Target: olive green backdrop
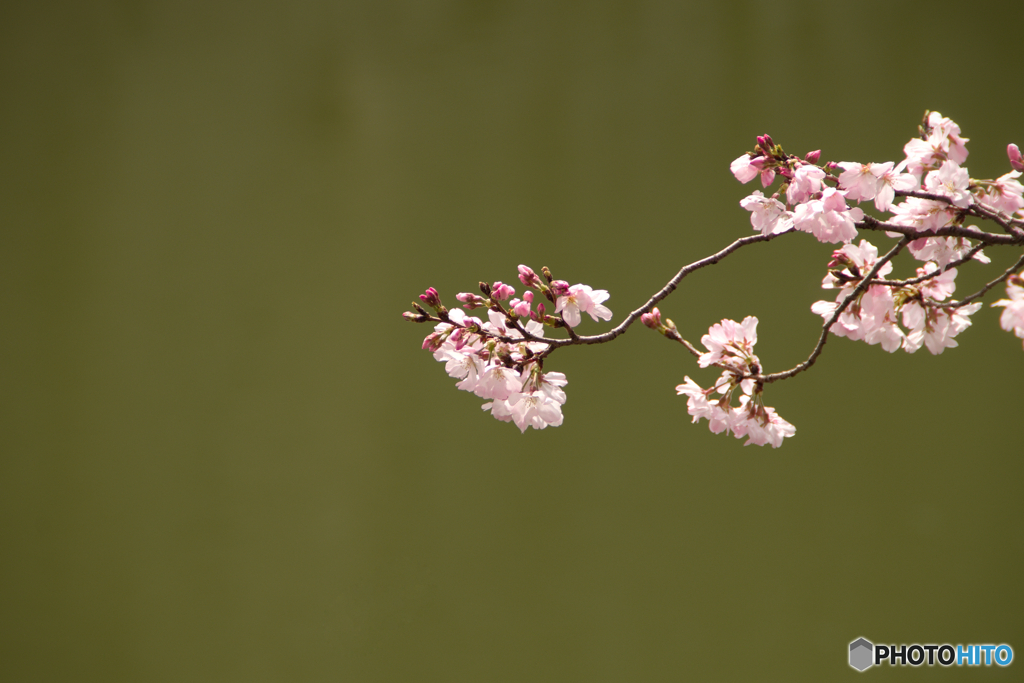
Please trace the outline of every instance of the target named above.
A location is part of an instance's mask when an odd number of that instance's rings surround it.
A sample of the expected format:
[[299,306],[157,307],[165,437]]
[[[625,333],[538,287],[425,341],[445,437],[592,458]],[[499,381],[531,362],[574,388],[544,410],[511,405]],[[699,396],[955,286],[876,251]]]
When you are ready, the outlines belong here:
[[[1002,3],[780,2],[707,3],[243,2],[6,3],[0,13],[0,430],[0,679],[11,681],[817,681],[854,679],[846,644],[861,635],[877,643],[1008,643],[1024,655],[1020,340],[998,329],[998,310],[982,309],[957,349],[911,356],[835,339],[811,373],[769,388],[766,400],[799,430],[779,451],[750,447],[691,423],[674,388],[686,374],[709,381],[682,350],[639,326],[611,345],[559,351],[548,366],[569,376],[564,426],[526,434],[490,419],[418,345],[427,330],[400,319],[415,295],[435,285],[449,301],[481,279],[513,281],[517,264],[549,265],[559,277],[609,290],[616,322],[679,269],[751,231],[729,163],[766,131],[793,153],[823,148],[826,160],[896,161],[927,107],[953,117],[971,139],[968,165],[975,178],[1005,173],[1005,144],[1024,141],[1019,49],[1022,5]],[[795,236],[748,249],[693,277],[661,307],[693,341],[721,318],[760,317],[758,353],[769,371],[788,368],[810,353],[821,319],[810,313],[832,246]],[[936,679],[1020,680],[1022,661],[1004,669],[917,671]],[[961,292],[1007,264],[1009,254],[995,254],[996,265],[964,274]],[[887,681],[916,672],[882,668],[862,675]]]

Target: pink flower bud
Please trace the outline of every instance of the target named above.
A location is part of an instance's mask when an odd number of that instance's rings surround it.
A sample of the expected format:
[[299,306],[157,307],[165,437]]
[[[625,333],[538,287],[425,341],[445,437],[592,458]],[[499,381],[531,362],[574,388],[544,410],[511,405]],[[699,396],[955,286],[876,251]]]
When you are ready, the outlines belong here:
[[526,291],[524,294],[524,300],[529,303],[532,304],[534,297],[534,295],[532,291]]
[[1008,145],[1007,150],[1008,157],[1012,168],[1017,171],[1024,171],[1024,159],[1020,150],[1017,145],[1012,143]]
[[424,340],[421,348],[433,352],[438,350],[443,342],[443,340],[440,334],[435,332],[427,336]]
[[809,163],[816,164],[820,158],[821,150],[820,149],[807,153],[805,156],[805,160]]
[[643,324],[651,329],[658,329],[661,324],[661,315],[659,309],[655,307],[652,311],[641,315],[641,320]]
[[555,280],[551,282],[551,292],[556,297],[569,295],[569,283],[563,280]]
[[527,287],[537,287],[540,283],[539,278],[533,270],[527,266],[523,265],[519,265],[518,268],[520,281]]
[[505,300],[514,295],[515,291],[513,288],[498,281],[493,284],[491,291],[493,297],[498,300]]
[[419,296],[420,300],[432,307],[437,308],[442,305],[437,291],[432,286],[426,290],[424,294]]
[[516,315],[522,317],[528,317],[530,314],[530,301],[520,301],[518,298],[511,301],[511,308]]
[[457,300],[464,302],[464,308],[471,310],[482,306],[485,304],[485,300],[480,296],[470,293],[463,292],[456,295]]

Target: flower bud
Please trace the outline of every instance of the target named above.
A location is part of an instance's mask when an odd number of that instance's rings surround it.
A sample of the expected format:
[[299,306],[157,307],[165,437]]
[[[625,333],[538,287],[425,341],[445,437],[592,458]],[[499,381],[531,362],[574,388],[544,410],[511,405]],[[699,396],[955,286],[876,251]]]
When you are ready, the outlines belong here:
[[1017,145],[1010,143],[1007,148],[1007,154],[1012,168],[1017,171],[1024,171],[1024,159],[1020,150]]
[[651,329],[658,329],[661,325],[661,315],[659,309],[655,307],[652,311],[641,315],[641,320],[644,325]]
[[510,303],[510,308],[515,315],[522,317],[526,317],[530,315],[530,301],[525,300],[513,299]]
[[424,315],[407,311],[402,314],[404,319],[414,322],[423,322],[428,318]]
[[561,280],[551,281],[551,292],[555,297],[566,296],[569,294],[569,287],[568,282]]
[[828,265],[828,269],[841,269],[855,264],[843,250],[835,250],[832,255],[832,259]]
[[464,308],[471,310],[485,305],[485,299],[477,295],[471,293],[467,293],[459,293],[456,297],[459,301],[464,302]]
[[505,300],[514,295],[515,291],[513,288],[497,280],[492,286],[491,291],[493,297],[498,300]]
[[541,283],[535,272],[527,266],[523,265],[519,265],[518,268],[520,281],[527,287],[536,287]]
[[424,340],[421,348],[433,352],[437,351],[444,341],[441,334],[434,332],[427,336]]
[[542,273],[549,283],[552,283],[553,277],[550,271],[547,266],[542,266]]
[[805,156],[805,160],[809,163],[816,164],[820,158],[821,150],[820,149],[807,153]]
[[441,305],[441,301],[435,288],[431,287],[426,290],[424,294],[419,296],[420,300],[432,307],[436,309]]
[[491,288],[489,284],[485,282],[479,282],[478,285],[480,290],[484,295],[489,297],[491,293]]

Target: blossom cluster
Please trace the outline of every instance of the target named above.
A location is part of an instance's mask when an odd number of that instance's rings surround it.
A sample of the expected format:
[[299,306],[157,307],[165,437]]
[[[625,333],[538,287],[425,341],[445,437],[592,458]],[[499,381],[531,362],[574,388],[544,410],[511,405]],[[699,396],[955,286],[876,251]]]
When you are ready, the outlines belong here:
[[[542,269],[545,281],[529,267],[520,265],[519,280],[528,288],[521,299],[515,298],[515,288],[502,282],[480,283],[481,295],[463,292],[456,296],[466,309],[487,308],[487,321],[469,315],[460,308],[449,310],[444,307],[436,290],[430,287],[419,299],[434,310],[437,316],[432,316],[419,304],[414,304],[415,312],[405,312],[405,318],[419,322],[437,321],[434,331],[425,338],[422,347],[432,352],[436,361],[444,362],[448,375],[460,380],[455,386],[489,401],[481,407],[499,421],[513,422],[523,433],[529,427],[540,429],[563,424],[562,406],[567,399],[563,388],[567,383],[564,373],[543,371],[543,362],[552,345],[544,336],[544,326],[573,328],[579,325],[583,312],[595,319],[611,319],[612,313],[603,303],[609,296],[607,291],[553,279],[547,269]],[[560,317],[546,315],[544,302],[533,308],[535,296],[533,289],[548,298]]]
[[[865,239],[858,245],[848,244],[834,252],[829,271],[821,284],[824,289],[840,289],[835,301],[817,301],[810,309],[827,321],[832,318],[837,308],[849,298],[854,297],[839,316],[830,331],[838,336],[880,345],[886,351],[893,352],[900,348],[912,354],[924,345],[933,355],[958,345],[954,337],[971,325],[970,316],[982,307],[980,302],[954,307],[940,306],[955,290],[956,268],[943,269],[934,261],[927,261],[917,272],[919,283],[870,284],[857,294],[858,286],[877,261],[877,248]],[[943,244],[943,253],[966,253],[970,247],[957,243],[956,238],[948,238],[948,244]],[[876,276],[886,276],[892,269],[892,262],[887,262],[877,271]]]
[[[882,163],[831,162],[819,167],[820,150],[801,158],[785,154],[769,135],[759,136],[757,151],[743,155],[732,162],[731,171],[743,184],[759,177],[765,189],[780,175],[785,182],[778,192],[768,198],[759,190],[740,201],[741,206],[751,212],[751,225],[762,234],[780,233],[793,229],[810,233],[822,242],[849,243],[857,237],[856,223],[864,219],[863,210],[848,203],[872,201],[877,211],[892,214],[891,223],[931,231],[957,223],[967,207],[976,206],[1006,218],[1024,218],[1024,188],[1018,180],[1024,167],[1019,150],[1014,144],[1007,148],[1013,170],[997,179],[988,181],[972,180],[963,164],[969,154],[958,124],[936,112],[930,112],[922,128],[922,137],[908,142],[904,147],[905,158],[897,164],[891,161]],[[894,204],[897,194],[917,191],[940,197],[936,199],[906,196],[901,204]]]
[[[921,128],[922,136],[905,144],[903,161],[878,163],[831,162],[819,167],[820,151],[801,159],[787,154],[767,136],[759,136],[757,151],[741,156],[731,164],[732,173],[744,184],[758,176],[766,188],[778,173],[786,182],[772,198],[756,191],[739,202],[751,214],[752,227],[765,235],[793,230],[807,231],[823,242],[846,244],[835,252],[822,288],[839,290],[835,302],[817,301],[811,308],[828,322],[840,306],[846,306],[831,330],[834,334],[879,345],[890,353],[900,348],[912,353],[925,345],[934,355],[958,344],[954,338],[971,324],[970,317],[982,304],[943,303],[955,289],[956,268],[949,266],[972,258],[986,264],[990,259],[966,238],[933,235],[941,228],[961,225],[972,206],[981,214],[1011,223],[1024,218],[1024,188],[1018,180],[1024,167],[1018,147],[1009,145],[1007,152],[1013,170],[994,180],[972,180],[963,164],[969,154],[958,124],[936,112],[929,112]],[[919,236],[908,243],[908,251],[923,264],[913,279],[896,285],[876,280],[858,287],[879,256],[877,248],[865,240],[853,245],[864,211],[848,202],[873,201],[876,211],[889,214],[887,225],[912,227]],[[1012,316],[1004,316],[1004,329],[1015,329]],[[887,262],[876,275],[883,277],[893,269]],[[899,237],[900,233],[890,231],[888,236]],[[1007,311],[1017,310],[1007,303]]]
[[[756,329],[758,318],[748,316],[740,323],[726,319],[712,326],[701,341],[709,351],[698,356],[699,367],[715,366],[723,369],[723,373],[714,386],[705,390],[688,376],[684,376],[684,383],[677,386],[677,394],[688,396],[688,411],[694,423],[706,418],[713,433],[730,432],[737,438],[747,438],[745,445],[771,445],[776,448],[782,444],[783,439],[795,435],[795,427],[775,413],[774,409],[763,405],[760,362],[752,350],[757,340]],[[738,395],[738,406],[732,406],[732,396]]]

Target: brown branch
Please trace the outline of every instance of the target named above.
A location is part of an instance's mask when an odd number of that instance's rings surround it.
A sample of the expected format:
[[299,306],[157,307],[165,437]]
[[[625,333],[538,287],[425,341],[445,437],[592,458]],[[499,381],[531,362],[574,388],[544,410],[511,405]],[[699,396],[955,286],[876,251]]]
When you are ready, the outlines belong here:
[[1024,266],[1024,254],[1018,260],[999,277],[983,286],[980,290],[958,301],[927,304],[937,308],[959,308],[972,302],[987,293],[990,289],[1011,277]]
[[821,353],[826,342],[831,328],[836,322],[845,309],[866,290],[870,282],[885,263],[889,261],[910,242],[911,238],[904,236],[891,250],[878,260],[866,276],[846,298],[839,304],[831,317],[825,324],[815,348],[807,359],[793,368],[784,372],[774,373],[754,378],[766,384],[792,377],[810,368]]

